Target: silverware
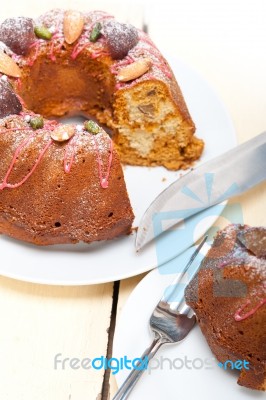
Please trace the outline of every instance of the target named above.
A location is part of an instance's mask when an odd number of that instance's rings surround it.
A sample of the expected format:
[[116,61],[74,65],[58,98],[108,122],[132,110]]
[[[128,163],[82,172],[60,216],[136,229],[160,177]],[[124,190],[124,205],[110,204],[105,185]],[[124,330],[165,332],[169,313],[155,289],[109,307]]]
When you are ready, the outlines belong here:
[[136,238],[136,250],[140,250],[143,246],[151,241],[162,232],[153,230],[153,219],[159,213],[163,212],[177,214],[178,211],[178,217],[168,221],[168,229],[177,224],[177,220],[183,220],[195,214],[234,196],[241,194],[257,184],[266,180],[266,131],[246,142],[192,170],[173,183],[160,194],[151,204],[144,214],[140,222]]
[[[181,275],[179,276],[172,282],[171,287],[173,288],[168,296],[163,296],[155,308],[150,318],[150,328],[154,334],[154,338],[151,344],[144,352],[141,357],[142,361],[146,359],[148,363],[154,356],[160,347],[165,344],[173,344],[179,342],[186,337],[195,324],[196,318],[192,309],[185,303],[184,294],[184,287],[181,288],[178,284],[189,270],[190,267],[202,248],[207,239],[206,235],[192,255],[189,261],[185,267]],[[133,369],[112,400],[123,400],[127,398],[145,370],[144,368],[140,369]],[[190,279],[192,279],[197,271],[200,264],[195,268]],[[179,300],[177,301],[177,293]]]

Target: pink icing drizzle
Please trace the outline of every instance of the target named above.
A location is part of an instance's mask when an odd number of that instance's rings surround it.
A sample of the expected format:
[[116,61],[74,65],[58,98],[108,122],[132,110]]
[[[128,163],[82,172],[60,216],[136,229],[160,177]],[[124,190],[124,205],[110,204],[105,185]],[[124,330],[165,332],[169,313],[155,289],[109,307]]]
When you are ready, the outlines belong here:
[[111,65],[110,69],[111,73],[116,74],[117,74],[120,67],[128,65],[134,62],[135,60],[135,59],[128,55],[123,59],[123,60],[116,63],[112,65]]
[[157,66],[157,68],[161,70],[168,78],[171,78],[172,76],[172,74],[169,69],[165,64],[161,63],[160,63],[153,61],[153,65]]
[[0,130],[0,134],[3,134],[8,132],[21,131],[25,131],[32,130],[31,128],[27,128],[23,127],[24,128],[11,128],[3,130]]
[[[91,43],[90,42],[86,42],[82,44],[81,45],[79,41],[77,41],[79,42],[75,45],[71,54],[71,58],[74,59],[76,59],[79,54],[86,48],[91,47]],[[80,40],[85,38],[84,37],[84,36],[80,38]]]
[[[57,27],[55,32],[52,37],[50,41],[50,49],[48,54],[49,58],[53,61],[57,61],[54,53],[57,51],[60,51],[63,45],[64,41],[64,36],[60,33],[58,31],[58,27]],[[35,48],[35,52],[33,56],[27,61],[27,66],[32,66],[36,60],[42,43],[45,43],[45,41],[39,39],[30,45],[31,48]],[[57,39],[61,39],[58,45],[56,46],[55,47],[55,43]]]
[[[61,34],[57,32],[55,32],[51,39],[51,44],[49,54],[50,59],[54,62],[56,61],[55,51],[60,51],[64,43],[64,36]],[[55,46],[55,43],[57,39],[60,39],[59,45]]]
[[[79,41],[76,45],[75,45],[71,54],[71,57],[73,60],[76,59],[79,54],[86,48],[90,50],[90,55],[92,59],[99,58],[97,57],[108,55],[108,52],[105,50],[101,48],[99,48],[93,51],[91,50],[94,48],[94,44],[90,42],[86,41],[86,42],[81,44]],[[80,38],[83,39],[84,39],[84,37]]]
[[246,313],[242,315],[240,315],[242,311],[246,308],[246,306],[250,304],[251,302],[252,301],[248,300],[235,312],[234,319],[237,321],[241,321],[247,318],[252,315],[261,307],[266,303],[266,298],[264,298],[252,309]]
[[[145,49],[145,54],[148,53],[149,53],[159,60],[159,62],[157,62],[153,60],[153,65],[156,65],[158,69],[159,69],[169,78],[173,77],[172,76],[171,72],[168,66],[166,65],[163,57],[159,51],[154,44],[145,37],[141,37],[141,40],[147,43],[152,47]],[[141,49],[139,49],[139,55],[143,55],[143,50]]]
[[[143,49],[141,48],[132,49],[134,56],[141,57],[148,56],[149,54],[155,57],[159,61],[152,60],[152,65],[159,69],[164,75],[170,79],[172,78],[172,74],[170,69],[165,63],[165,61],[163,57],[152,41],[150,40],[148,36],[144,35],[140,30],[139,33],[139,40],[146,43],[151,47]],[[129,54],[121,61],[119,61],[111,66],[109,71],[115,75],[118,73],[120,68],[130,64],[138,59],[133,57]],[[120,89],[126,86],[129,82],[117,82],[114,89]],[[149,73],[150,79],[155,79],[155,77]]]
[[94,59],[95,59],[102,56],[107,56],[108,54],[108,52],[101,49],[99,49],[91,53],[91,58]]
[[125,86],[125,84],[121,82],[122,83],[116,83],[115,88],[117,90],[124,88],[122,87]]
[[[100,183],[103,188],[107,188],[109,184],[109,179],[110,171],[112,163],[113,151],[113,143],[111,139],[110,140],[110,145],[108,163],[106,172],[104,177],[103,170],[103,163],[100,154],[100,152],[98,144],[96,137],[93,136],[94,143],[97,153],[97,159],[99,175]],[[78,136],[76,135],[72,138],[71,138],[66,147],[64,159],[64,172],[69,173],[71,169],[74,159],[76,147],[76,143]]]
[[75,150],[77,138],[77,135],[74,135],[69,141],[67,145],[65,150],[64,161],[64,171],[67,173],[69,173],[71,169],[73,162],[75,154]]
[[[20,154],[30,141],[35,137],[36,133],[32,132],[27,138],[23,140],[16,150],[14,154],[10,165],[4,178],[2,183],[0,183],[0,190],[7,188],[15,188],[21,186],[33,173],[37,167],[46,152],[53,142],[52,138],[47,143],[39,155],[35,163],[29,172],[19,183],[13,184],[8,183],[8,179]],[[107,188],[109,183],[109,177],[112,163],[113,151],[113,143],[110,138],[110,145],[108,163],[105,175],[105,177],[103,171],[103,163],[100,154],[98,143],[95,137],[93,136],[94,143],[97,153],[97,159],[100,183],[103,188]],[[78,139],[78,134],[76,133],[69,141],[65,149],[64,160],[64,172],[69,173],[73,164],[76,150],[76,143]],[[0,134],[3,133],[18,131],[32,131],[31,128],[24,127],[22,128],[9,128],[11,129],[0,130]],[[44,129],[52,131],[58,123],[57,121],[51,121],[53,120],[45,122]]]
[[15,152],[12,160],[5,176],[2,183],[0,185],[0,190],[2,190],[5,188],[16,188],[20,186],[32,175],[45,153],[52,143],[52,140],[49,140],[49,141],[45,146],[39,155],[35,163],[27,175],[19,182],[15,184],[11,184],[7,182],[8,179],[12,171],[16,161],[24,147],[30,142],[33,137],[35,137],[35,133],[32,133],[24,140],[22,142],[19,146]]
[[[104,15],[102,14],[101,16],[88,26],[86,35],[82,35],[79,39],[78,43],[74,46],[71,56],[72,59],[76,59],[79,54],[85,49],[88,48],[92,49],[95,47],[95,43],[88,41],[88,32],[92,30],[96,23],[103,22],[104,20],[113,19],[114,17],[108,14]],[[97,49],[91,53],[91,58],[93,59],[97,58],[101,56],[108,55],[107,51],[103,49]],[[97,42],[100,43],[102,42],[101,38],[99,38]],[[85,43],[79,43],[85,40]]]
[[113,151],[113,143],[111,139],[110,138],[110,142],[109,155],[107,168],[105,176],[103,176],[103,169],[102,171],[103,164],[102,160],[100,156],[100,153],[97,141],[95,137],[93,135],[94,142],[97,152],[98,169],[99,173],[100,183],[103,188],[107,188],[109,184],[109,179],[110,171],[112,163]]
[[27,64],[28,66],[32,66],[36,60],[37,58],[40,47],[41,44],[39,40],[37,40],[29,47],[34,48],[35,46],[35,52],[33,56],[28,60]]

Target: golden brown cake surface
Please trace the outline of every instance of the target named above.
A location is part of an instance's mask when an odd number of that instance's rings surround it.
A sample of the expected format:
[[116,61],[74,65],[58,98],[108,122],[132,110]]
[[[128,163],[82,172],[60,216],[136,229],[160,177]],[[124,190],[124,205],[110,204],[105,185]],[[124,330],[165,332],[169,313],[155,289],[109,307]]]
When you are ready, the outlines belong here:
[[88,242],[111,239],[120,235],[129,233],[133,219],[133,214],[125,186],[122,169],[116,151],[112,149],[112,142],[108,135],[102,130],[96,135],[89,132],[82,126],[68,126],[68,132],[72,127],[75,135],[68,141],[61,142],[53,140],[51,136],[55,137],[59,126],[55,122],[44,120],[44,127],[36,130],[32,129],[27,121],[29,114],[23,116],[12,116],[2,119],[0,123],[0,177],[0,232],[19,239],[40,245],[45,245],[59,243],[75,243],[81,241]]
[[252,228],[242,225],[231,225],[216,234],[213,245],[203,261],[198,274],[186,288],[186,301],[194,310],[197,316],[200,327],[212,351],[220,363],[230,360],[234,363],[238,360],[245,361],[249,363],[247,368],[242,368],[239,376],[238,383],[251,389],[266,390],[266,260],[265,256],[266,244],[266,228]]

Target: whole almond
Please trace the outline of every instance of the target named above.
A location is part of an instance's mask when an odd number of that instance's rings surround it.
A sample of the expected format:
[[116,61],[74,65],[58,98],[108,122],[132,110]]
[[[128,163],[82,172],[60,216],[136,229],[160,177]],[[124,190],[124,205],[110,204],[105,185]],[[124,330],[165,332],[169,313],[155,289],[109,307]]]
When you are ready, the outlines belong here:
[[122,82],[126,82],[128,81],[133,80],[141,76],[149,70],[151,66],[151,60],[147,58],[143,58],[136,61],[120,69],[117,75],[117,79]]
[[64,21],[63,25],[65,41],[69,44],[71,44],[75,42],[80,36],[82,32],[84,25],[84,18],[82,14],[80,12],[72,10],[69,10],[65,12],[64,17]]
[[58,125],[51,133],[51,138],[55,141],[59,142],[63,142],[68,140],[75,135],[75,126],[71,125]]
[[19,78],[21,75],[21,70],[12,58],[6,54],[4,52],[0,51],[0,72],[6,75]]

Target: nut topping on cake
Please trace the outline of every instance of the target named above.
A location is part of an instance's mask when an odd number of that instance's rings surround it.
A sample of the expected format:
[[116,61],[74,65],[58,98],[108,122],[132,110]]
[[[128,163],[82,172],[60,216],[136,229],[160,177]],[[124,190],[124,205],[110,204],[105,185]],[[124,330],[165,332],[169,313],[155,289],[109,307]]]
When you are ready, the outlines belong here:
[[44,26],[37,26],[34,28],[34,32],[37,37],[44,40],[50,40],[52,37],[52,33],[49,29]]
[[86,131],[87,131],[93,134],[98,134],[100,132],[100,128],[98,124],[91,120],[87,121],[85,121],[84,126]]
[[38,116],[31,118],[29,124],[30,122],[30,125],[34,130],[43,128],[44,124],[44,121],[42,116]]
[[147,58],[143,58],[136,61],[120,69],[117,75],[117,79],[122,82],[126,82],[137,78],[141,76],[149,70],[151,66],[151,60]]
[[0,40],[4,43],[15,53],[19,55],[26,55],[35,39],[34,30],[33,19],[24,17],[20,17],[18,18],[11,18],[7,19],[1,24],[0,29]]
[[6,54],[4,52],[0,51],[0,72],[9,76],[16,77],[18,77],[17,78],[21,76],[21,70],[12,58]]
[[101,31],[102,27],[101,23],[97,22],[94,26],[91,32],[90,37],[90,41],[92,42],[96,42],[101,35]]
[[1,79],[0,82],[0,118],[3,118],[10,115],[15,114],[19,114],[22,110],[22,106],[19,100],[13,91],[11,85],[6,81]]
[[122,24],[118,22],[114,21],[108,21],[104,26],[104,34],[106,38],[108,47],[110,54],[113,59],[122,59],[128,54],[129,50],[133,48],[138,42],[139,38],[138,37],[138,33],[137,29],[133,26],[129,24]]
[[65,41],[69,44],[71,44],[75,42],[80,36],[83,30],[84,26],[84,18],[82,14],[80,12],[72,10],[69,10],[65,12],[64,17],[64,21],[63,25]]
[[75,126],[71,125],[58,125],[51,133],[51,138],[55,141],[59,142],[63,142],[68,140],[75,135]]

